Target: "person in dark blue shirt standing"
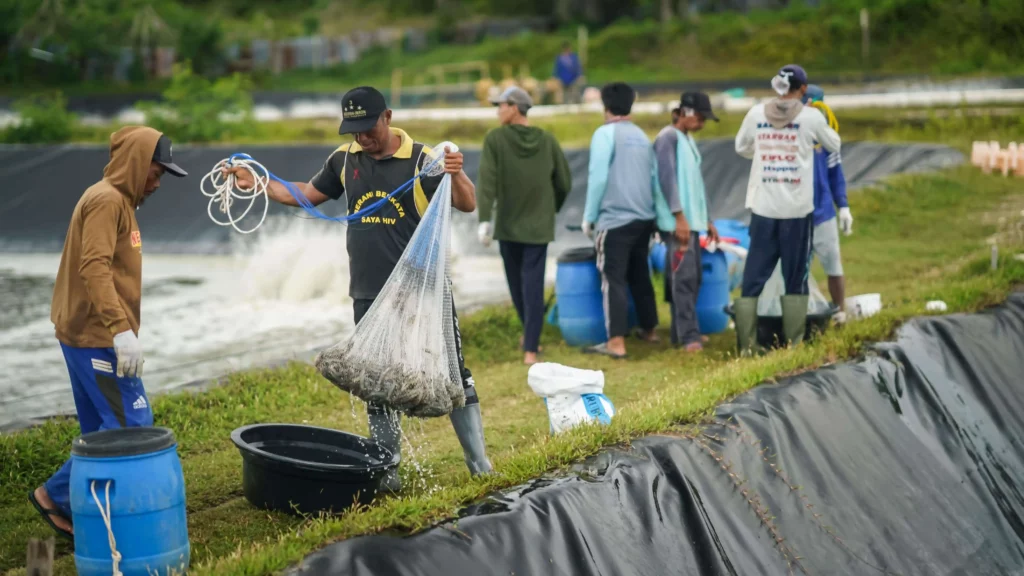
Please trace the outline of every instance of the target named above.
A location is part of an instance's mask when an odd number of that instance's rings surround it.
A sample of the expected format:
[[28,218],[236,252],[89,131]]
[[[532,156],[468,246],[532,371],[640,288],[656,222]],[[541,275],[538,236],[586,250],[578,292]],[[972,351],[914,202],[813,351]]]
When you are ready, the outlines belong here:
[[[830,295],[833,301],[841,310],[834,317],[839,324],[845,322],[845,281],[839,243],[840,228],[846,236],[851,234],[853,220],[846,193],[846,182],[839,152],[828,152],[819,145],[815,147],[814,166],[814,222],[812,251],[819,259],[827,276]],[[824,103],[824,92],[818,85],[809,85],[804,98],[804,103],[818,108],[826,115],[832,128],[838,131],[838,124],[830,109]]]
[[578,55],[572,49],[570,42],[565,42],[562,47],[562,52],[557,56],[555,61],[553,75],[561,82],[567,103],[578,103],[581,98],[581,91],[577,83],[582,77],[583,72]]

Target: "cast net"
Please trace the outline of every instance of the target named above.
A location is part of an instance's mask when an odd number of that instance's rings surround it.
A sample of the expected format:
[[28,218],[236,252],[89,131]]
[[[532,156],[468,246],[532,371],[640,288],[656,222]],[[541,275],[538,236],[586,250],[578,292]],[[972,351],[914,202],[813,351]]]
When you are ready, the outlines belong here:
[[[367,402],[381,404],[411,416],[422,417],[443,416],[465,404],[455,340],[452,289],[449,278],[451,199],[451,175],[444,174],[434,196],[395,268],[376,299],[349,339],[321,352],[315,359],[316,369],[333,384]],[[456,146],[446,142],[431,150],[423,174],[435,177],[443,173],[443,148],[448,145],[455,152]]]

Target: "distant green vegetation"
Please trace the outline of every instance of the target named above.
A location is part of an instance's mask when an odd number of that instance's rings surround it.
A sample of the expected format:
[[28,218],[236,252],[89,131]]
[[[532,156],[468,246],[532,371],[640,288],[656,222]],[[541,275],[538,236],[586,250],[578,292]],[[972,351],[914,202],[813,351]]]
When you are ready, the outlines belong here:
[[[475,0],[466,3],[449,0],[349,0],[283,1],[195,0],[52,0],[64,10],[40,14],[38,0],[9,0],[0,5],[0,82],[8,92],[60,86],[67,92],[143,90],[160,86],[140,63],[133,69],[129,86],[108,82],[119,47],[175,46],[179,60],[191,60],[200,75],[225,71],[225,46],[258,38],[279,39],[312,34],[336,35],[356,29],[369,30],[379,26],[417,26],[428,30],[428,48],[422,52],[380,49],[365,53],[358,62],[326,70],[295,70],[275,77],[263,71],[252,77],[255,88],[339,91],[359,83],[388,84],[392,68],[475,60],[487,60],[497,81],[503,66],[527,64],[533,77],[547,78],[562,41],[575,39],[575,23],[586,22],[591,28],[586,75],[594,84],[616,79],[636,82],[762,77],[781,64],[797,60],[817,76],[909,74],[956,75],[1021,73],[1024,69],[1024,2],[1009,0],[823,0],[818,8],[795,0],[782,10],[678,16],[682,2],[671,1],[670,19],[661,20],[660,0],[590,1],[601,9],[560,16],[562,2]],[[451,44],[456,25],[492,15],[546,16],[558,28],[552,33],[528,33],[505,39],[470,37],[469,44]],[[859,11],[866,6],[870,15],[870,53],[863,60]],[[29,39],[55,52],[50,64],[29,56]]]

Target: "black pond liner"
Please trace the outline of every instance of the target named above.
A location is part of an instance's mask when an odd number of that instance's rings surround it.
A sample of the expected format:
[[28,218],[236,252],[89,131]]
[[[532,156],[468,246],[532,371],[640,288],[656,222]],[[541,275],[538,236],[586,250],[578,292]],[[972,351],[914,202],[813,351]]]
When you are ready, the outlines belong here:
[[[785,339],[782,320],[782,316],[758,316],[757,335],[757,343],[764,349],[780,348]],[[805,340],[810,341],[828,329],[835,314],[839,311],[839,307],[830,303],[827,311],[807,315],[805,333]],[[732,302],[724,308],[724,312],[735,321]]]
[[313,426],[290,424],[255,424],[235,429],[230,436],[243,458],[243,492],[249,502],[260,508],[303,514],[315,514],[321,512],[341,512],[355,503],[368,504],[373,500],[387,471],[398,466],[400,457],[370,439],[346,432]]
[[495,495],[464,509],[460,517],[409,537],[364,536],[333,544],[305,558],[290,574],[415,576],[466,574],[477,576],[540,575],[874,575],[1024,575],[1024,294],[1014,294],[1004,306],[978,314],[919,318],[900,328],[895,342],[877,345],[859,361],[819,369],[760,386],[718,407],[714,423],[674,436],[655,436],[632,442],[628,449],[607,450],[577,466],[571,477],[535,480],[517,492]]

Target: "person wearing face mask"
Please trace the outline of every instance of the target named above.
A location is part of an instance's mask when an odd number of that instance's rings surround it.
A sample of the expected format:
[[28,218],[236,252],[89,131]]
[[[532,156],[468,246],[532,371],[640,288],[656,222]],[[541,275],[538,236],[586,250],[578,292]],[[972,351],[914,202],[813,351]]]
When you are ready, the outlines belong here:
[[[153,128],[129,125],[110,135],[110,158],[101,180],[84,191],[72,214],[56,278],[51,307],[51,319],[68,368],[81,434],[124,427],[153,426],[153,414],[141,379],[143,364],[142,349],[138,337],[141,320],[142,236],[134,213],[158,188],[165,172],[181,178],[188,174],[172,161],[172,140]],[[63,537],[73,539],[69,485],[72,463],[69,459],[47,482],[29,494],[29,500],[46,522]]]
[[514,86],[507,89],[491,102],[497,107],[501,126],[490,131],[485,138],[482,151],[478,183],[479,239],[487,247],[494,238],[498,241],[512,300],[523,328],[520,346],[524,354],[524,364],[531,365],[538,361],[539,346],[544,314],[544,284],[548,244],[554,241],[555,217],[571,191],[572,181],[568,163],[559,144],[552,134],[540,128],[529,125],[527,114],[533,102],[526,90]]
[[654,141],[660,187],[675,221],[674,230],[662,230],[662,238],[668,238],[665,275],[665,294],[671,306],[671,343],[690,352],[700,352],[703,346],[696,315],[696,302],[701,283],[701,263],[699,237],[705,232],[711,241],[718,241],[718,233],[708,217],[705,186],[701,171],[701,155],[692,134],[702,130],[707,120],[719,121],[712,110],[710,99],[707,94],[700,92],[689,92],[682,94],[679,108],[673,111],[672,124],[663,128]]
[[840,152],[841,139],[818,110],[802,103],[808,84],[806,72],[799,66],[794,64],[783,67],[770,83],[780,97],[750,108],[735,139],[735,150],[741,156],[753,160],[747,188],[746,207],[751,210],[750,247],[745,265],[740,298],[734,304],[737,344],[741,355],[753,352],[756,345],[758,298],[780,259],[785,287],[781,302],[784,337],[789,344],[798,344],[804,337],[808,303],[808,282],[814,221],[814,148],[819,144],[830,152]]
[[[342,97],[343,117],[338,134],[351,136],[353,141],[342,145],[328,157],[320,171],[308,183],[291,182],[314,206],[346,196],[349,213],[353,214],[394,190],[415,176],[430,163],[430,147],[412,139],[405,131],[391,126],[392,110],[388,108],[384,97],[376,88],[365,86],[352,89]],[[412,237],[442,179],[441,176],[417,178],[410,193],[400,195],[378,213],[352,222],[347,227],[347,245],[350,279],[349,295],[353,300],[354,318],[357,325],[370,308],[391,274]],[[465,462],[472,475],[490,472],[492,467],[486,455],[480,406],[472,374],[465,365],[457,316],[453,307],[452,319],[456,350],[466,400],[464,407],[455,409],[449,417],[464,452]],[[463,153],[444,151],[444,172],[451,176],[452,207],[463,212],[472,212],[476,207],[475,186],[463,170]],[[367,407],[371,438],[393,452],[401,453],[401,429],[398,425],[399,415],[389,407],[370,403]],[[287,206],[300,206],[284,184],[272,180],[266,190],[270,198]],[[234,175],[239,188],[253,187],[252,176],[245,167],[225,168]],[[390,491],[401,490],[397,470],[393,470],[383,484]]]

